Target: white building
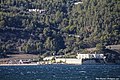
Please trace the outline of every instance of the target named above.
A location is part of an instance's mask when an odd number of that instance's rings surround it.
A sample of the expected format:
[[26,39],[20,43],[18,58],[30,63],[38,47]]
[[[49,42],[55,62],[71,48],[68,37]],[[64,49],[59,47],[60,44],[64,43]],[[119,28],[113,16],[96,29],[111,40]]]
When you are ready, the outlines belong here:
[[73,64],[81,64],[81,59],[71,58],[56,58],[56,63],[60,63],[63,62],[61,63]]
[[84,59],[91,59],[85,62],[86,63],[91,63],[95,64],[97,62],[93,59],[104,59],[104,57],[105,59],[104,54],[77,54],[77,57],[76,55],[77,58],[62,58],[53,56],[49,57],[46,57],[42,60],[47,61],[51,61],[54,57],[55,59],[56,64],[57,63],[61,63],[72,64],[82,64]]
[[94,58],[101,59],[105,58],[104,54],[78,54],[77,57],[79,59],[90,59]]

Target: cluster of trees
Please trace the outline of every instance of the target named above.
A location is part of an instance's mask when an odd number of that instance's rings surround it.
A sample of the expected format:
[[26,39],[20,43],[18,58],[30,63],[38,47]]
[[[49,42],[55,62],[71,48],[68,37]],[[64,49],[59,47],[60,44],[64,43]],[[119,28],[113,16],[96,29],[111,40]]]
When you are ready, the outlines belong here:
[[[120,44],[120,12],[119,14],[120,8],[120,1],[118,0],[1,0],[0,3],[1,8],[0,13],[0,52],[11,52],[36,53],[47,54],[51,55],[53,53],[63,54],[69,52],[74,51],[78,51],[85,48],[91,47],[95,47],[97,43],[101,43],[105,45],[114,44]],[[34,12],[29,12],[29,9],[41,9],[46,11],[44,13]],[[79,1],[83,2],[83,3],[75,5],[74,3],[79,2]],[[79,37],[73,36],[68,36],[71,35],[76,35]]]

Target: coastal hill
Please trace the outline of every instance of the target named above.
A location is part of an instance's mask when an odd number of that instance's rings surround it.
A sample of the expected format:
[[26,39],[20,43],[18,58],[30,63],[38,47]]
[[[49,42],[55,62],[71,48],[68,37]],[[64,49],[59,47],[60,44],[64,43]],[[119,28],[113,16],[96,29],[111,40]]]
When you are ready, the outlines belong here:
[[[75,53],[70,54],[72,53],[70,53],[63,55],[59,55],[59,58],[61,56],[61,58],[65,59],[63,58],[72,59],[77,59],[77,55],[78,53],[83,54],[103,54],[105,58],[103,60],[106,64],[109,63],[107,64],[112,63],[114,63],[119,64],[120,62],[120,45],[108,45],[110,46],[101,47],[103,46],[99,47],[97,46],[94,48],[87,48],[83,50],[80,50],[82,51]],[[43,61],[45,57],[46,59],[49,58],[53,58],[54,60],[53,55],[48,57],[41,55],[37,54],[39,55],[31,54],[24,54],[18,53],[20,54],[16,53],[18,54],[10,54],[4,55],[6,56],[1,55],[2,58],[0,59],[0,63],[3,63],[1,64],[12,61],[17,61],[24,60],[36,62],[39,61]],[[99,61],[101,59],[95,59],[95,60]],[[56,56],[55,54],[54,57]],[[85,60],[87,60],[86,58]]]
[[120,8],[120,1],[118,0],[1,0],[0,3],[1,8],[0,11],[0,55],[4,56],[8,54],[24,53],[25,54],[38,54],[46,56],[53,55],[53,53],[56,55],[63,55],[71,52],[75,52],[75,53],[83,49],[94,47],[98,44],[102,44],[106,46],[111,45],[115,45],[120,44],[120,12],[119,14]]

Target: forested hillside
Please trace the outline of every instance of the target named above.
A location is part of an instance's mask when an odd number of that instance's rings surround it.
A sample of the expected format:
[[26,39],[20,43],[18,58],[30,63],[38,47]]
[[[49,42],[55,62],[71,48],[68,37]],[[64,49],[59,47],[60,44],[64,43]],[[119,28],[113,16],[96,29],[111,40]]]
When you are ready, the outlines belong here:
[[0,52],[8,52],[27,53],[31,53],[38,54],[36,53],[47,54],[49,55],[55,52],[58,52],[55,54],[64,54],[64,52],[78,51],[78,50],[91,47],[94,47],[99,43],[106,45],[115,44],[120,44],[120,0],[0,0],[0,48]]

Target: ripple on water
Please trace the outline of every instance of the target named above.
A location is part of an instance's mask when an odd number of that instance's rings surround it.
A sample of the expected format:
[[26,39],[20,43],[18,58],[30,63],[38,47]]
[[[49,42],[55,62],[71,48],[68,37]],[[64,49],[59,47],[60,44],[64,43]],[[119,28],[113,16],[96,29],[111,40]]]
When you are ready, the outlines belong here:
[[24,75],[24,73],[22,72],[20,72],[20,75]]
[[[112,65],[114,66],[102,65],[83,65],[79,66],[69,65],[44,65],[46,66],[41,65],[39,66],[25,66],[9,67],[0,67],[0,72],[3,72],[1,73],[0,74],[1,79],[0,77],[0,79],[3,80],[29,80],[27,79],[31,80],[35,80],[39,79],[44,80],[93,80],[98,77],[98,78],[101,77],[119,77],[120,79],[120,66],[116,66]],[[5,77],[1,77],[2,76],[5,75],[7,76],[6,79],[3,78]]]
[[79,73],[86,73],[86,71],[79,71]]
[[28,71],[27,70],[27,74],[30,74],[32,72]]

